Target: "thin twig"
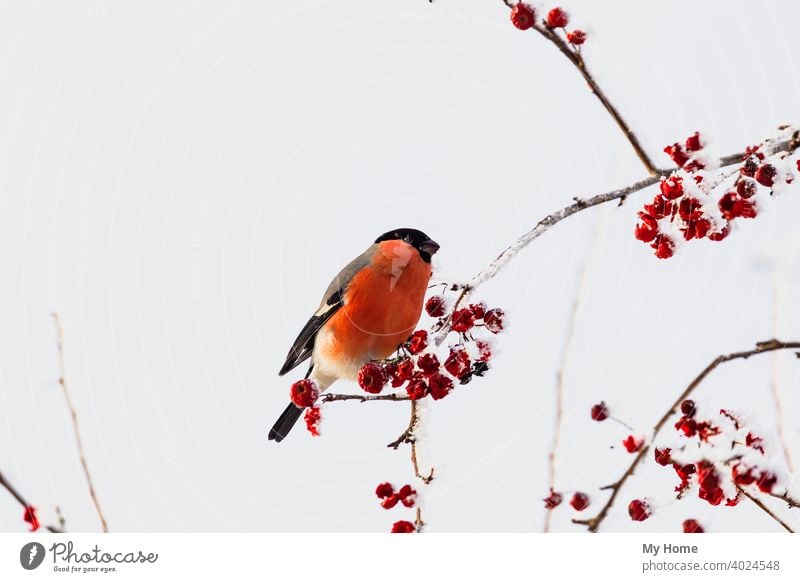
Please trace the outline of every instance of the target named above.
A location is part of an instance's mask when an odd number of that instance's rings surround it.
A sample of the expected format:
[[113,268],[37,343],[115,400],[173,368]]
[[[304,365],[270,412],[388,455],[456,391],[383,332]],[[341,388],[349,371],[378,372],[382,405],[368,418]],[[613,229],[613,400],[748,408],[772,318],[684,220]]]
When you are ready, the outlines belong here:
[[108,525],[100,505],[86,458],[78,421],[77,412],[69,392],[65,378],[65,372],[63,348],[63,328],[57,313],[51,313],[56,327],[59,369],[59,377],[58,382],[62,389],[70,415],[80,461],[87,483],[91,499],[101,524],[103,532],[108,532]]
[[791,509],[800,507],[800,501],[797,500],[790,496],[788,490],[782,494],[778,494],[770,492],[769,495],[777,499],[779,499],[787,503],[789,508]]
[[[587,198],[575,198],[573,203],[544,217],[530,230],[521,236],[504,250],[485,268],[478,273],[466,284],[462,284],[458,295],[447,316],[441,319],[435,330],[436,334],[435,340],[438,345],[442,343],[450,330],[452,315],[479,286],[494,277],[507,263],[532,242],[563,220],[586,209],[623,198],[657,183],[661,177],[669,174],[672,170],[659,170],[658,174],[645,178],[627,186]],[[799,144],[795,138],[789,138],[771,144],[771,154],[795,152]],[[720,167],[741,163],[745,156],[744,152],[723,156],[720,160]]]
[[346,394],[339,394],[332,393],[328,394],[323,394],[320,398],[322,403],[326,403],[336,401],[345,401],[356,400],[361,402],[382,401],[407,401],[411,399],[407,396],[403,396],[398,394],[370,395]]
[[[561,363],[556,374],[556,400],[555,425],[550,453],[548,457],[550,482],[548,490],[552,491],[556,489],[557,455],[559,450],[563,421],[563,408],[566,377],[574,345],[578,320],[585,297],[589,273],[600,249],[599,241],[601,230],[599,216],[590,243],[592,251],[585,259],[579,271],[578,277],[576,282],[567,331],[562,353]],[[544,534],[550,530],[552,511],[547,511],[545,515]]]
[[[720,355],[716,358],[696,377],[689,384],[655,425],[649,442],[653,443],[656,437],[672,415],[676,413],[679,409],[681,402],[690,396],[710,373],[723,363],[739,359],[746,359],[754,355],[780,350],[795,349],[800,348],[800,342],[784,342],[774,339],[757,343],[755,349]],[[596,532],[607,515],[624,484],[633,473],[650,449],[650,444],[644,446],[623,474],[616,482],[601,488],[605,490],[611,490],[611,495],[597,515],[588,519],[573,519],[573,523],[584,525],[592,532]]]
[[417,533],[421,533],[425,523],[422,518],[421,509],[419,506],[416,509],[416,513],[415,524],[417,529]]
[[749,493],[738,484],[734,483],[738,491],[750,500],[763,511],[790,533],[795,533],[794,530],[772,511],[759,499]]
[[[6,489],[23,508],[27,510],[28,508],[33,507],[26,499],[7,479],[0,470],[0,486]],[[57,513],[61,527],[59,528],[48,525],[42,526],[52,533],[63,533],[65,523],[60,511],[57,507]]]
[[417,455],[417,439],[415,433],[419,423],[419,418],[416,400],[411,400],[411,410],[409,423],[406,429],[398,438],[388,444],[387,447],[392,448],[396,450],[401,444],[410,444],[411,450],[411,460],[415,476],[422,480],[424,484],[428,484],[434,479],[434,469],[432,466],[428,475],[424,475],[420,472]]

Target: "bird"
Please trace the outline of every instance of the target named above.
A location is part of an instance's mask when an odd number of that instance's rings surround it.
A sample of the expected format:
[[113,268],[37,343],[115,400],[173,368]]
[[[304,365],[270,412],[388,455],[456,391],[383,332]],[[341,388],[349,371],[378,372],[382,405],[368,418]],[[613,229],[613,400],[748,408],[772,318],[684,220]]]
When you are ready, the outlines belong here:
[[[283,376],[309,358],[310,364],[305,377],[314,381],[321,393],[339,379],[356,380],[361,367],[368,362],[387,358],[412,334],[420,318],[432,271],[431,258],[441,247],[425,233],[413,228],[397,228],[381,235],[361,254],[346,265],[333,279],[325,291],[319,306],[303,327],[291,347],[278,374]],[[269,439],[281,443],[303,413],[303,409],[290,402],[269,432]]]

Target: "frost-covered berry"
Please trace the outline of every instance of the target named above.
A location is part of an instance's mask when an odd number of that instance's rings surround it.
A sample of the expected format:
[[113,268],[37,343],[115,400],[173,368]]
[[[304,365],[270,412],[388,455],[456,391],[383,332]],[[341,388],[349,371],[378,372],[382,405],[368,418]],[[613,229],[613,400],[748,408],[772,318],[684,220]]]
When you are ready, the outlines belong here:
[[777,173],[775,166],[771,164],[764,164],[759,166],[754,175],[755,180],[762,185],[769,187],[773,186]]
[[695,132],[694,134],[686,139],[685,146],[686,150],[691,152],[695,152],[701,150],[703,146],[699,132]]
[[437,373],[428,378],[428,385],[431,396],[434,400],[439,400],[447,396],[453,388],[453,381],[448,377],[438,373]]
[[628,512],[632,520],[637,521],[644,521],[652,514],[648,503],[645,500],[635,499],[629,503]]
[[453,376],[459,379],[471,369],[471,362],[469,356],[463,346],[458,345],[451,348],[450,353],[444,364],[445,370]]
[[570,44],[577,46],[584,44],[587,38],[587,34],[583,31],[579,29],[575,30],[567,33],[567,39]]
[[380,393],[388,380],[385,372],[382,366],[375,362],[367,362],[359,371],[357,380],[360,387],[367,392],[372,394],[376,394]]
[[494,334],[498,333],[504,329],[504,311],[499,308],[495,308],[486,312],[484,316],[484,324],[487,330]]
[[567,12],[558,6],[549,11],[546,18],[547,26],[551,28],[563,28],[567,26],[569,20]]
[[752,179],[746,177],[739,180],[736,186],[738,194],[744,199],[748,199],[752,197],[757,192],[756,182]]
[[397,494],[401,501],[404,506],[409,508],[414,506],[416,501],[417,491],[410,486],[411,485],[406,484],[400,488]]
[[483,319],[486,312],[487,306],[483,301],[479,303],[469,305],[469,308],[472,312],[475,319],[478,320]]
[[604,401],[592,406],[590,415],[592,420],[598,422],[606,420],[609,416],[609,411]]
[[408,344],[408,350],[413,354],[419,354],[427,347],[428,343],[428,335],[426,330],[416,330],[412,335],[410,340]]
[[401,520],[394,523],[391,530],[391,533],[416,533],[416,528],[414,524],[410,522],[405,520]]
[[454,312],[452,316],[451,326],[453,330],[459,333],[463,333],[469,330],[474,326],[475,318],[471,309],[467,308],[463,308]]
[[521,30],[527,30],[534,26],[535,22],[535,11],[533,7],[520,1],[512,10],[510,15],[511,21],[515,27]]
[[686,399],[681,402],[680,406],[680,410],[683,415],[689,417],[693,417],[696,413],[696,406],[694,401],[690,399]]
[[315,382],[309,379],[302,379],[292,384],[290,391],[290,397],[292,402],[299,408],[305,408],[313,405],[320,394]]
[[590,500],[588,495],[582,492],[575,492],[570,501],[570,505],[577,511],[582,511],[588,507],[590,503]]
[[428,384],[421,378],[413,378],[406,387],[407,396],[412,400],[418,400],[424,398],[429,392]]
[[445,313],[445,301],[443,296],[440,295],[430,296],[425,305],[425,309],[429,316],[434,317],[442,317]]
[[379,484],[376,488],[375,493],[378,498],[383,499],[393,494],[394,492],[394,488],[390,482],[386,482]]
[[659,229],[657,221],[651,216],[645,213],[641,212],[639,214],[641,222],[636,225],[634,234],[636,239],[646,243],[649,243],[653,241],[659,233]]
[[304,419],[308,432],[313,436],[320,436],[319,427],[321,420],[321,411],[320,407],[313,406],[306,408]]
[[656,463],[662,466],[666,466],[672,464],[671,453],[671,448],[667,447],[662,449],[658,448],[654,448],[654,455]]
[[417,360],[417,366],[425,376],[430,376],[437,373],[440,368],[440,363],[437,356],[431,353],[427,353],[420,356]]
[[557,492],[550,488],[549,496],[543,499],[546,509],[551,510],[558,506],[562,503],[563,499],[563,495],[559,492]]
[[662,177],[660,184],[660,190],[665,199],[671,200],[676,199],[683,195],[683,178],[679,176],[672,176],[668,178]]
[[396,494],[391,494],[383,499],[380,504],[385,509],[390,509],[397,505],[400,500],[399,496]]
[[654,240],[652,245],[656,252],[656,257],[660,259],[667,259],[673,256],[674,252],[674,244],[670,237],[664,234],[659,234]]
[[670,146],[666,146],[663,151],[669,156],[678,167],[683,167],[689,160],[689,158],[682,146],[678,142]]

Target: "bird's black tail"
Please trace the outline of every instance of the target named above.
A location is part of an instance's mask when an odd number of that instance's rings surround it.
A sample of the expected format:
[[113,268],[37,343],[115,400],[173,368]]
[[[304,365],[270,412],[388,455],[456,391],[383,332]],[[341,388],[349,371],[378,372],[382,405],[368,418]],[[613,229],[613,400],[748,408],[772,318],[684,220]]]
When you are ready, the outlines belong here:
[[269,440],[274,440],[277,442],[281,442],[290,431],[302,414],[304,409],[299,408],[292,403],[290,403],[278,419],[269,432]]

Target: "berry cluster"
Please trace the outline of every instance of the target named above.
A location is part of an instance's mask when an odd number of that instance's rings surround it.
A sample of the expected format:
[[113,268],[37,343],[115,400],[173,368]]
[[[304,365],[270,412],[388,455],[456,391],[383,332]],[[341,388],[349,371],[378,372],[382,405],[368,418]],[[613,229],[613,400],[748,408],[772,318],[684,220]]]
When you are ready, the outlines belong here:
[[[451,316],[451,329],[459,334],[461,342],[447,347],[447,352],[438,356],[433,349],[426,330],[418,330],[400,347],[400,356],[381,362],[369,362],[362,367],[358,375],[358,384],[365,392],[378,395],[389,383],[394,388],[404,388],[409,398],[418,400],[430,395],[432,399],[439,400],[451,393],[457,380],[462,385],[470,382],[475,376],[482,377],[488,370],[492,352],[490,344],[485,340],[475,338],[473,334],[480,327],[495,335],[504,329],[504,312],[500,309],[489,309],[481,302],[453,312]],[[437,295],[427,299],[426,312],[433,317],[443,317],[446,311],[444,297]]]
[[[555,7],[548,12],[545,19],[542,21],[542,25],[547,29],[554,32],[559,30],[563,30],[566,36],[567,42],[576,47],[582,45],[586,40],[587,36],[584,31],[577,29],[570,31],[565,30],[569,22],[569,15],[562,7]],[[520,30],[527,30],[531,28],[536,28],[536,12],[533,6],[523,2],[518,2],[511,10],[510,17],[512,24]]]
[[[417,492],[408,484],[402,486],[399,490],[395,491],[394,487],[390,482],[385,482],[380,484],[376,487],[375,494],[381,501],[380,503],[383,508],[388,510],[394,507],[399,503],[408,508],[415,507]],[[418,530],[413,523],[405,520],[394,522],[391,533],[414,533]]]
[[[736,506],[740,500],[739,487],[754,486],[764,493],[772,493],[778,479],[773,471],[759,466],[766,458],[763,439],[745,428],[741,419],[734,413],[724,409],[720,410],[720,423],[709,420],[697,420],[696,405],[691,399],[681,402],[681,416],[674,427],[682,439],[696,440],[696,444],[690,447],[682,445],[676,455],[672,447],[654,448],[655,462],[662,466],[672,466],[680,480],[675,490],[679,499],[683,497],[693,485],[697,485],[698,497],[713,506],[721,505]],[[691,456],[687,458],[687,451],[691,451]]]
[[[770,195],[779,182],[789,184],[794,177],[788,172],[780,173],[775,164],[766,160],[768,148],[766,144],[747,148],[744,158],[733,175],[734,179],[720,198],[716,201],[713,196],[721,181],[713,178],[709,170],[710,163],[704,153],[705,143],[698,131],[682,143],[675,143],[663,149],[679,168],[661,179],[658,192],[650,204],[646,204],[638,213],[639,219],[634,232],[635,238],[651,246],[658,258],[665,259],[673,256],[678,242],[707,238],[712,241],[721,241],[729,235],[734,219],[754,219],[758,213],[758,207],[755,199],[760,190],[769,189]],[[723,182],[730,176],[723,176]]]

